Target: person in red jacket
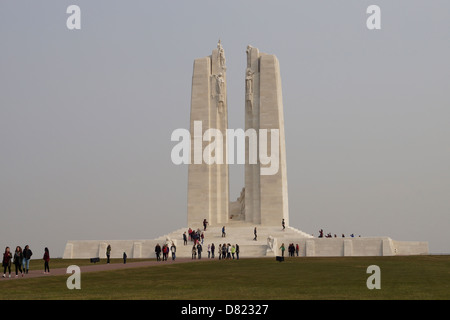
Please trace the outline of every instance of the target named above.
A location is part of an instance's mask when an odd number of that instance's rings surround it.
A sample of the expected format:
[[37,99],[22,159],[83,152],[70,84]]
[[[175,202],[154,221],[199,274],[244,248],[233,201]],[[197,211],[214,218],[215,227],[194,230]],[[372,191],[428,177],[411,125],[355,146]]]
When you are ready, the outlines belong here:
[[44,274],[50,273],[49,264],[50,258],[49,251],[47,247],[45,247],[44,252],[43,261],[44,259]]

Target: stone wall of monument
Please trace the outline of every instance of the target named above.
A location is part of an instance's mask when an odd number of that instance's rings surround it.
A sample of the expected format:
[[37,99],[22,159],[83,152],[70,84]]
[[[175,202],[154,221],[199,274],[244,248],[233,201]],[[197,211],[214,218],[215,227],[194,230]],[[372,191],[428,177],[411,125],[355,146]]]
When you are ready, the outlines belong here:
[[[225,56],[223,49],[219,41],[218,48],[214,49],[211,56],[195,60],[192,81],[190,130],[191,134],[191,163],[188,170],[188,225],[201,225],[206,218],[210,225],[222,224],[228,222],[229,212],[229,184],[227,159],[228,155],[226,131],[228,127],[227,108],[226,75]],[[214,156],[216,160],[211,164],[205,163],[203,156],[203,151],[210,144],[215,141],[210,129],[221,131],[223,139],[220,160],[217,151]],[[194,123],[201,120],[202,132],[195,132]],[[195,154],[195,144],[200,145],[202,154]],[[213,160],[212,156],[207,160]]]
[[[286,164],[286,154],[281,80],[279,64],[276,56],[259,52],[257,48],[248,45],[247,52],[247,66],[245,80],[246,85],[245,106],[245,129],[255,129],[259,134],[261,129],[266,130],[269,134],[267,138],[267,155],[276,154],[278,158],[278,171],[274,174],[262,174],[263,169],[273,164],[262,165],[259,159],[257,164],[250,163],[250,153],[249,144],[246,145],[245,184],[246,195],[245,200],[246,211],[245,216],[247,222],[265,225],[280,225],[283,218],[287,226],[289,223],[288,198]],[[278,130],[279,137],[277,149],[272,148],[270,134],[273,129]]]

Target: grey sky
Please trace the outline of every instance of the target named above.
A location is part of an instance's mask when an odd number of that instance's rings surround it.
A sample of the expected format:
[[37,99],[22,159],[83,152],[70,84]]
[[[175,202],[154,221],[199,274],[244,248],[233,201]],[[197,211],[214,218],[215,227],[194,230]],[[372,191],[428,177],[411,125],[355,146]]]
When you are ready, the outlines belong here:
[[[38,259],[47,245],[53,256],[61,256],[67,240],[96,239],[151,239],[186,225],[187,185],[187,167],[172,165],[170,135],[175,128],[188,128],[193,59],[211,54],[220,37],[226,53],[229,119],[229,128],[244,128],[244,79],[247,43],[278,57],[281,69],[285,120],[290,217],[291,226],[316,235],[319,229],[340,235],[389,236],[396,240],[429,241],[431,253],[448,253],[450,241],[450,105],[450,1],[260,1],[72,1],[0,1],[0,247],[30,244]],[[366,9],[371,3],[381,6],[382,30],[370,31],[366,28]],[[66,27],[66,9],[72,3],[81,7],[81,31],[69,31]],[[230,166],[230,196],[237,198],[244,182],[242,165]]]

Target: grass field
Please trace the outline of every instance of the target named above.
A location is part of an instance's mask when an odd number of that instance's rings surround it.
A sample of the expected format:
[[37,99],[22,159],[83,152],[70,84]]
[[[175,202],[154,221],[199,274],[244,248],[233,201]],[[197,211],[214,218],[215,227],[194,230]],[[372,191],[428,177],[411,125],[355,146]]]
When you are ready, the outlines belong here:
[[[242,300],[342,299],[450,299],[450,256],[438,256],[376,257],[303,258],[286,258],[284,262],[276,262],[274,258],[246,259],[223,261],[208,261],[148,267],[98,272],[86,272],[81,275],[81,290],[69,290],[66,286],[67,276],[58,276],[0,281],[1,299],[145,299]],[[369,276],[366,272],[369,265],[378,265],[381,271],[381,289],[368,290],[366,283]],[[66,267],[72,264],[89,264],[89,260],[63,260],[53,259],[51,268]],[[40,261],[31,267],[42,268]]]

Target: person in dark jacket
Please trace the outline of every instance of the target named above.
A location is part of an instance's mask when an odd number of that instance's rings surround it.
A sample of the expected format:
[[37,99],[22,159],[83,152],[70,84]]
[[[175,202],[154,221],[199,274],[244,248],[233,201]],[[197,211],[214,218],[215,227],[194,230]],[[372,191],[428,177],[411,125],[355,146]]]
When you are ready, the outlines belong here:
[[198,257],[198,259],[201,259],[202,247],[202,246],[199,242],[197,245]]
[[23,272],[27,274],[28,274],[29,268],[29,262],[32,255],[33,254],[31,250],[28,245],[26,245],[23,251]]
[[9,272],[9,279],[11,276],[11,265],[12,255],[9,247],[6,247],[3,256],[2,265],[4,269],[4,273],[2,277],[5,278],[6,278],[6,271],[8,268]]
[[43,261],[44,259],[44,274],[50,273],[49,264],[50,258],[49,251],[47,247],[45,247],[44,252]]
[[18,276],[18,272],[19,270],[23,278],[22,264],[23,256],[22,250],[20,246],[17,246],[16,249],[15,254],[14,252],[13,262],[15,266],[16,279]]
[[107,264],[110,264],[110,259],[111,249],[111,245],[108,244],[106,251],[107,260]]
[[157,244],[155,248],[155,250],[157,261],[160,261],[161,260],[160,256],[161,252],[161,248],[159,244]]
[[186,231],[185,233],[184,231],[183,236],[184,245],[187,245],[187,240]]

